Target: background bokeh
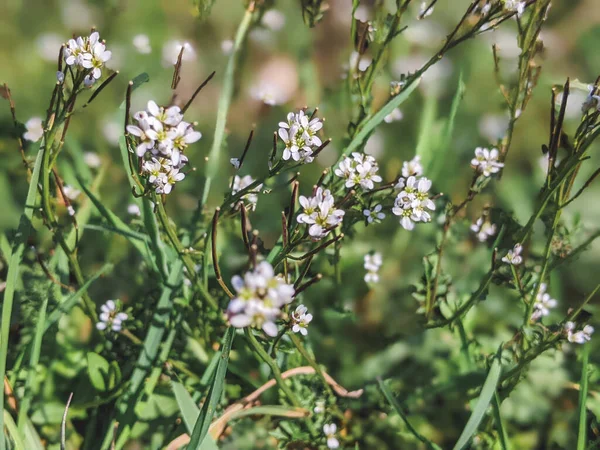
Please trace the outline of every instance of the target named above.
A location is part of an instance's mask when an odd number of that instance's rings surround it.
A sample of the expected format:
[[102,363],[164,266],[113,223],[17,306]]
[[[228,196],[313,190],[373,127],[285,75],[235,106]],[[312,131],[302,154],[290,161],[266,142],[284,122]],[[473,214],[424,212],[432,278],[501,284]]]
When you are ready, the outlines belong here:
[[[73,34],[84,34],[95,25],[114,54],[107,66],[121,73],[85,111],[74,116],[65,146],[64,177],[71,186],[78,187],[77,175],[88,181],[100,168],[72,169],[71,153],[75,148],[98,155],[105,173],[99,193],[103,201],[124,220],[135,224],[138,219],[127,211],[131,199],[117,144],[122,128],[124,94],[128,80],[145,71],[151,80],[134,92],[132,110],[142,109],[150,98],[166,105],[171,99],[172,66],[181,44],[187,43],[176,101],[184,101],[214,69],[217,75],[201,93],[185,117],[196,122],[204,137],[187,153],[196,169],[169,197],[168,210],[175,223],[186,223],[197,204],[203,185],[204,159],[210,148],[227,53],[245,7],[240,0],[218,0],[207,18],[200,18],[193,2],[186,0],[109,1],[3,0],[0,17],[0,80],[10,86],[20,122],[43,116],[54,82],[59,45]],[[458,335],[447,330],[422,331],[412,286],[423,274],[422,257],[434,251],[440,227],[432,224],[407,233],[390,214],[381,225],[357,227],[353,242],[343,246],[341,283],[337,283],[327,258],[320,258],[318,269],[326,276],[304,300],[315,317],[308,336],[319,361],[328,367],[328,372],[349,390],[367,385],[368,394],[376,377],[394,378],[394,389],[409,408],[416,425],[443,444],[452,442],[468,416],[460,393],[427,392],[462,371],[456,359],[461,347]],[[351,102],[344,77],[353,52],[350,40],[351,0],[332,0],[324,19],[313,30],[304,25],[298,2],[279,1],[265,16],[262,24],[252,31],[241,63],[227,125],[227,150],[208,205],[220,204],[234,172],[227,159],[240,155],[251,128],[257,129],[242,174],[263,175],[276,124],[293,108],[318,106],[325,119],[325,134],[334,141],[300,177],[300,193],[308,193],[323,169],[337,160],[351,116]],[[523,222],[530,216],[545,176],[541,145],[547,142],[551,87],[569,78],[591,84],[600,73],[600,6],[597,0],[556,0],[541,35],[545,46],[542,72],[532,100],[518,122],[501,182],[494,183],[468,207],[467,216],[454,227],[444,264],[458,293],[471,293],[488,267],[489,249],[477,242],[467,228],[487,204],[502,208]],[[510,80],[519,56],[514,21],[461,45],[427,72],[417,92],[401,107],[401,119],[381,125],[364,149],[378,159],[383,179],[392,181],[426,135],[420,134],[420,124],[431,113],[442,127],[461,73],[467,88],[457,118],[451,146],[441,157],[444,169],[433,175],[434,190],[460,202],[471,180],[470,161],[474,147],[492,145],[503,136],[507,121],[506,105],[495,83],[491,45],[499,44],[503,79]],[[574,448],[575,412],[580,368],[573,347],[538,358],[524,382],[502,406],[516,448]],[[440,1],[431,17],[417,22],[418,1],[405,24],[409,27],[396,41],[374,89],[376,106],[386,100],[390,82],[422,65],[438,48],[470,2],[462,0]],[[91,273],[108,260],[118,265],[108,282],[94,285],[90,293],[99,304],[108,298],[119,298],[129,305],[144,303],[147,294],[136,268],[140,262],[124,239],[92,229],[84,232],[79,253],[85,270]],[[492,286],[488,298],[468,315],[465,326],[481,354],[492,354],[501,342],[509,339],[521,322],[521,311],[514,292]],[[27,187],[7,102],[0,103],[0,230],[6,236],[16,227]],[[550,292],[560,303],[548,322],[559,319],[597,285],[600,244],[596,244],[574,262],[560,267],[551,279]],[[398,417],[385,416],[386,406],[367,397],[350,405],[363,448],[412,448],[389,425],[401,426]],[[568,208],[563,217],[573,246],[598,229],[600,186],[594,185]],[[290,194],[279,189],[261,197],[251,219],[269,249],[280,232],[280,212]],[[269,441],[256,429],[241,425],[225,448],[269,448]],[[364,283],[363,255],[376,250],[384,256],[380,283],[371,289]],[[242,246],[232,234],[221,244],[238,250],[223,254],[221,266],[227,279],[243,266]],[[56,374],[45,395],[46,402],[64,402],[65,385],[79,375],[48,365]],[[574,130],[581,116],[580,105],[588,91],[575,89],[569,100],[566,130]],[[591,409],[600,415],[597,371],[592,377]],[[44,356],[61,362],[60,335]],[[365,20],[373,14],[374,1],[364,1],[358,12]],[[43,233],[34,244],[43,252],[49,252],[53,244]],[[582,180],[600,164],[597,151],[591,151],[592,161],[582,173]],[[544,239],[539,225],[531,251],[542,249]],[[246,376],[233,355],[231,371],[243,380]],[[36,144],[27,144],[27,156],[35,155]],[[600,364],[600,354],[592,352],[593,361]],[[587,309],[598,312],[595,300]],[[4,259],[1,275],[7,274]],[[264,104],[265,97],[277,104]],[[239,381],[243,392],[249,386]]]

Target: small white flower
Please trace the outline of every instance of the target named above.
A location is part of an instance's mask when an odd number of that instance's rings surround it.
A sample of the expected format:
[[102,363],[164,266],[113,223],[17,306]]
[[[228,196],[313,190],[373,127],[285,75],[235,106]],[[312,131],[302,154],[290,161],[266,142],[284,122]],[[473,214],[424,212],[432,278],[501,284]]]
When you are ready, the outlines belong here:
[[178,59],[179,54],[182,48],[184,48],[182,57],[182,61],[192,61],[196,60],[196,53],[192,45],[188,42],[182,42],[177,40],[173,40],[165,43],[162,50],[162,64],[166,67],[176,64]]
[[477,238],[480,242],[486,242],[489,237],[494,236],[497,230],[496,225],[484,220],[484,217],[479,217],[477,221],[470,226],[471,231],[472,231],[476,234]]
[[384,122],[387,123],[391,123],[393,122],[402,120],[403,116],[403,114],[399,108],[395,108],[394,110],[384,117]]
[[403,162],[402,171],[402,177],[407,178],[410,176],[421,176],[423,173],[423,168],[420,161],[420,156],[416,155],[412,160]]
[[428,9],[428,2],[426,1],[422,1],[420,6],[419,15],[418,17],[421,19],[427,17],[433,13],[434,8],[433,6]]
[[363,213],[367,220],[368,224],[375,222],[377,223],[385,218],[385,213],[381,212],[382,208],[382,204],[377,204],[372,210],[370,209],[365,209],[364,208]]
[[527,5],[527,1],[511,0],[504,0],[504,6],[507,11],[516,12],[518,17],[521,17],[524,12]]
[[225,55],[229,55],[233,49],[234,44],[233,40],[227,39],[228,40],[223,40],[221,43],[221,50]]
[[86,69],[91,69],[91,75],[96,80],[100,78],[102,73],[101,70],[105,63],[112,57],[112,52],[107,50],[104,43],[98,41],[91,47],[90,52],[83,53],[81,61],[81,66]]
[[145,34],[139,34],[134,36],[132,41],[133,45],[137,52],[144,54],[149,54],[152,50],[149,37]]
[[334,436],[337,430],[337,426],[333,423],[330,424],[325,424],[323,427],[323,431],[326,437],[327,441],[327,445],[329,449],[335,449],[339,447],[339,443],[338,439]]
[[[232,195],[234,195],[240,191],[246,189],[250,185],[256,181],[256,180],[249,175],[242,177],[235,175],[233,184]],[[257,191],[260,191],[263,185],[259,183],[259,185],[241,197],[241,200],[254,211],[256,207],[258,198]]]
[[142,215],[139,207],[137,204],[131,203],[133,204],[129,204],[127,208],[127,212],[131,215],[138,216]]
[[396,215],[400,217],[400,223],[402,227],[408,230],[413,230],[416,222],[430,222],[431,218],[430,211],[435,211],[435,204],[429,197],[429,193],[432,183],[429,179],[422,177],[418,179],[414,176],[410,176],[405,182],[402,178],[396,186],[402,188],[401,192],[397,195],[392,212]]
[[592,108],[598,109],[600,105],[600,96],[595,94],[596,90],[595,86],[591,84],[587,86],[588,90],[588,94],[586,98],[582,104],[582,112],[586,113],[585,112]]
[[102,331],[107,329],[111,329],[112,331],[117,332],[121,331],[122,327],[122,322],[128,319],[128,315],[123,312],[117,312],[117,308],[116,304],[114,300],[109,300],[101,306],[101,312],[99,316],[99,322],[97,322],[96,327],[97,329]]
[[516,266],[521,264],[523,259],[521,255],[522,249],[522,244],[517,243],[512,250],[508,251],[507,255],[502,258],[503,262],[510,265]]
[[267,28],[273,31],[278,31],[282,29],[285,25],[285,15],[279,11],[272,9],[265,12],[262,17],[261,24]]
[[530,319],[534,321],[546,316],[549,315],[551,309],[557,306],[557,301],[551,297],[546,291],[548,286],[544,283],[541,283],[534,304],[534,310]]
[[240,163],[241,165],[239,158],[230,158],[230,163],[237,171],[240,167]]
[[95,153],[93,152],[85,152],[83,156],[83,157],[85,164],[94,169],[100,167],[100,166],[102,162],[101,158]]
[[81,193],[81,191],[69,185],[65,185],[63,188],[63,192],[66,197],[70,200],[73,201],[77,199],[77,198]]
[[335,209],[334,205],[335,201],[329,190],[324,190],[320,186],[313,197],[299,196],[299,203],[303,208],[303,212],[297,216],[297,222],[309,225],[309,234],[313,240],[319,240],[328,235],[333,228],[342,223],[345,212],[339,209]]
[[292,332],[296,333],[300,332],[304,336],[306,336],[308,332],[307,328],[309,323],[311,322],[313,318],[312,314],[307,313],[307,308],[301,304],[295,310],[291,315],[293,324],[292,327]]
[[57,71],[56,74],[57,81],[62,84],[64,82],[65,76],[64,72],[60,71]]
[[377,162],[373,156],[362,154],[354,151],[351,158],[346,156],[339,164],[334,173],[337,176],[345,179],[345,188],[351,188],[355,186],[359,186],[364,190],[373,190],[375,182],[381,182],[382,178],[378,173],[379,167]]
[[320,414],[324,412],[325,410],[325,401],[321,400],[319,400],[315,402],[315,406],[313,410],[314,413],[316,414]]
[[364,267],[367,272],[364,277],[365,283],[376,283],[379,281],[379,277],[378,272],[382,264],[382,257],[380,253],[377,252],[372,254],[366,254],[364,257]]
[[34,117],[25,122],[25,127],[27,131],[23,134],[23,138],[33,142],[37,142],[42,137],[44,132],[42,124],[42,119],[38,117]]
[[573,322],[570,321],[565,324],[564,328],[567,333],[567,337],[568,341],[572,343],[583,344],[586,342],[591,340],[591,336],[594,332],[594,328],[589,325],[584,326],[582,330],[576,332],[574,331],[576,326],[577,325]]
[[478,147],[475,150],[475,157],[471,161],[471,165],[479,172],[488,178],[491,174],[499,172],[502,167],[504,167],[504,164],[498,161],[499,155],[498,150],[494,148],[490,150],[486,148]]
[[317,135],[318,131],[322,129],[323,125],[322,121],[317,117],[310,119],[302,109],[297,113],[288,113],[286,122],[279,122],[279,126],[278,135],[285,145],[282,159],[287,160],[291,159],[305,163],[309,163],[313,161],[312,152],[322,145],[321,139]]

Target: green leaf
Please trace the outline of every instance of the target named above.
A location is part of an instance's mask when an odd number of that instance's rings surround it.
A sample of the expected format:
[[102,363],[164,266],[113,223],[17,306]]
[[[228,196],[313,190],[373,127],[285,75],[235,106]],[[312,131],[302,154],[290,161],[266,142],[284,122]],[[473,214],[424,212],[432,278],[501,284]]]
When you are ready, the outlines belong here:
[[100,392],[107,392],[113,389],[118,383],[121,377],[121,373],[117,363],[114,361],[110,363],[100,355],[93,352],[87,353],[88,369],[88,374],[93,387]]
[[[20,434],[14,421],[12,417],[8,411],[4,409],[3,413],[6,429],[8,436],[12,439],[13,445],[13,450],[25,450],[26,448],[21,438]],[[4,440],[5,438],[4,433],[0,434],[0,439]]]
[[198,418],[194,426],[190,442],[187,449],[194,450],[201,450],[201,445],[208,432],[217,404],[222,394],[229,357],[229,355],[235,334],[235,328],[229,327],[226,331],[221,351],[222,351],[221,357],[218,364],[213,382],[208,394],[208,397],[201,410]]
[[578,431],[577,450],[585,450],[587,443],[587,417],[586,402],[588,391],[588,368],[590,348],[589,343],[586,343],[583,348],[583,360],[581,377],[579,395],[578,416],[579,420]]
[[455,450],[460,450],[466,447],[471,440],[484,416],[489,405],[494,396],[501,372],[501,366],[499,357],[496,356],[492,364],[474,409],[470,417],[457,442],[453,448]]
[[184,422],[188,433],[191,433],[198,417],[200,413],[200,409],[196,404],[187,390],[182,384],[176,381],[172,381],[171,385]]

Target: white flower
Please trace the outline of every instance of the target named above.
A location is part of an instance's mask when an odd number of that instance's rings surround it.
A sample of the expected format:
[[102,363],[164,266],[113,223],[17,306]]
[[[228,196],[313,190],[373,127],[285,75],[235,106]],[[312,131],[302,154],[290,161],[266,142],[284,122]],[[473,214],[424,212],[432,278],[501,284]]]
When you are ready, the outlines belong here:
[[26,131],[23,135],[24,139],[29,141],[36,142],[42,137],[44,132],[42,123],[42,119],[38,117],[33,117],[28,120],[25,124]]
[[557,306],[557,301],[551,297],[546,291],[548,286],[544,283],[541,283],[534,304],[534,310],[531,316],[531,320],[535,321],[542,317],[548,316],[551,309]]
[[507,11],[515,12],[516,10],[518,17],[521,17],[524,12],[527,5],[527,1],[509,0],[504,0],[504,6]]
[[133,204],[129,204],[127,208],[127,212],[131,215],[138,216],[142,215],[139,207],[137,204],[131,203]]
[[253,98],[266,104],[271,106],[283,104],[287,100],[288,96],[284,91],[280,85],[264,81],[260,81],[250,88],[250,93]]
[[323,431],[326,436],[327,440],[327,445],[329,449],[335,449],[339,447],[339,442],[337,438],[336,439],[335,434],[337,430],[337,426],[333,423],[329,424],[325,424],[323,427]]
[[392,212],[396,215],[400,217],[400,223],[405,229],[410,230],[414,229],[415,222],[431,222],[431,216],[429,211],[435,211],[435,204],[429,197],[429,190],[432,184],[430,180],[424,177],[418,179],[414,176],[410,176],[406,181],[402,180],[395,186],[402,188],[401,192],[397,195]]
[[428,2],[426,1],[422,1],[420,7],[419,14],[418,18],[423,18],[427,17],[433,13],[434,8],[433,6],[428,9]]
[[64,82],[65,76],[64,72],[60,71],[57,71],[56,74],[57,81],[62,84]]
[[143,157],[147,152],[153,148],[158,137],[157,132],[153,129],[151,125],[154,121],[148,115],[144,110],[135,114],[134,117],[137,121],[138,125],[127,125],[126,129],[128,133],[138,138],[138,144],[136,150],[137,157]]
[[586,342],[591,340],[591,336],[594,332],[594,328],[589,325],[584,326],[582,330],[576,332],[574,331],[576,326],[574,322],[569,321],[565,324],[564,328],[567,333],[567,337],[568,341],[572,343],[583,344]]
[[119,332],[122,328],[122,322],[128,319],[128,315],[123,312],[117,312],[117,308],[116,304],[114,300],[109,300],[101,306],[101,312],[99,316],[99,322],[97,322],[96,327],[99,331],[100,330],[112,329],[112,331]]
[[221,50],[225,55],[229,55],[233,49],[234,44],[233,40],[227,39],[228,40],[223,40],[221,43]]
[[395,108],[394,110],[384,117],[384,122],[389,123],[402,120],[403,116],[403,114],[399,108]]
[[595,108],[597,109],[600,105],[600,96],[595,94],[596,89],[594,85],[588,85],[588,94],[585,100],[582,104],[582,109],[581,107],[582,112],[586,112],[591,108]]
[[230,302],[227,309],[227,313],[230,324],[238,329],[250,326],[261,329],[268,335],[272,337],[277,335],[277,327],[275,321],[281,314],[281,308],[292,302],[295,290],[292,284],[286,283],[282,275],[275,276],[273,268],[268,262],[264,261],[255,266],[254,270],[246,272],[243,278],[237,275],[232,278],[232,284],[237,295]]
[[312,314],[307,313],[307,308],[301,304],[295,310],[291,315],[293,324],[292,329],[293,332],[296,333],[300,332],[303,336],[306,336],[308,332],[307,328],[309,323],[311,322],[313,318]]
[[347,156],[340,162],[334,173],[338,176],[346,180],[345,185],[346,188],[351,188],[355,186],[359,186],[365,190],[372,190],[374,187],[374,182],[381,182],[382,178],[377,173],[379,169],[378,163],[373,156],[362,154],[354,151],[351,158]]
[[241,164],[239,158],[230,158],[230,164],[237,170],[239,169]]
[[363,212],[364,216],[366,217],[369,224],[375,222],[377,223],[385,218],[385,213],[381,212],[382,208],[382,204],[377,204],[372,210],[370,209],[364,209]]
[[178,182],[185,178],[185,174],[174,168],[171,169],[158,179],[159,183],[157,183],[156,189],[156,193],[161,194],[168,194],[172,191],[172,187]]
[[328,235],[331,230],[342,222],[345,212],[339,209],[335,209],[334,203],[334,199],[329,190],[324,190],[320,186],[313,197],[300,196],[299,201],[304,211],[298,215],[297,220],[300,223],[304,223],[309,225],[309,235],[315,240],[319,240]]
[[488,221],[484,221],[484,217],[479,217],[477,221],[470,226],[471,231],[472,231],[476,234],[477,238],[480,242],[486,242],[489,237],[494,236],[497,230],[496,225],[491,223]]
[[494,148],[490,150],[486,148],[478,147],[475,150],[475,157],[471,161],[471,165],[479,172],[488,178],[491,174],[499,172],[502,167],[504,167],[504,164],[498,161],[499,155],[498,150]]
[[96,42],[91,48],[91,52],[86,52],[82,55],[81,66],[87,69],[91,69],[91,74],[93,78],[97,80],[101,77],[101,70],[105,63],[110,59],[112,55],[112,51],[107,51],[104,43],[100,42]]
[[147,110],[150,115],[156,120],[151,123],[155,125],[157,121],[167,126],[176,126],[180,123],[183,118],[183,114],[178,106],[173,106],[166,108],[158,106],[154,101],[150,100],[147,104]]
[[101,159],[96,153],[92,152],[84,152],[83,157],[85,164],[89,166],[91,168],[98,168],[102,164],[102,160]]
[[379,277],[378,272],[382,264],[382,258],[381,254],[377,252],[372,254],[366,254],[364,257],[364,267],[367,271],[364,277],[365,283],[376,283],[379,281]]
[[504,263],[509,264],[515,266],[522,264],[522,255],[521,257],[522,248],[521,244],[517,243],[512,250],[509,250],[506,256],[503,257],[502,260]]
[[324,412],[325,410],[325,401],[321,400],[319,400],[315,402],[315,406],[313,410],[314,413],[316,414],[320,414]]
[[285,15],[279,11],[272,9],[265,12],[262,17],[261,24],[267,28],[273,31],[278,31],[284,27],[285,23]]
[[[237,174],[234,178],[232,193],[233,196],[240,191],[246,189],[250,185],[256,181],[256,180],[249,175],[242,177],[241,178]],[[247,193],[242,196],[241,198],[246,204],[250,206],[253,211],[255,210],[258,198],[257,191],[259,192],[263,185],[260,184]]]
[[201,139],[202,135],[200,132],[193,129],[193,125],[183,121],[181,121],[178,125],[171,128],[167,133],[167,137],[171,143],[173,150],[171,157],[174,165],[178,165],[180,161],[180,154],[187,148],[189,144],[196,142]]
[[69,185],[65,185],[63,188],[63,192],[66,197],[70,200],[73,201],[77,199],[77,198],[81,193],[81,191]]
[[165,43],[162,50],[162,64],[166,67],[176,64],[178,59],[179,54],[182,48],[184,48],[182,57],[182,61],[194,61],[196,58],[196,53],[192,45],[188,42],[183,42],[176,40],[172,40]]
[[285,148],[283,154],[283,159],[287,160],[291,159],[305,163],[309,163],[313,161],[312,152],[317,148],[322,145],[322,141],[317,135],[318,131],[323,127],[322,121],[317,117],[310,119],[302,109],[297,113],[290,112],[287,116],[287,122],[279,122],[279,126],[278,135],[285,144]]
[[412,160],[403,162],[402,171],[402,177],[407,178],[410,176],[421,176],[423,173],[423,168],[420,161],[420,156],[416,155]]
[[142,54],[147,54],[151,53],[152,49],[150,45],[150,41],[149,37],[145,34],[139,34],[134,36],[132,41],[133,45],[138,52]]

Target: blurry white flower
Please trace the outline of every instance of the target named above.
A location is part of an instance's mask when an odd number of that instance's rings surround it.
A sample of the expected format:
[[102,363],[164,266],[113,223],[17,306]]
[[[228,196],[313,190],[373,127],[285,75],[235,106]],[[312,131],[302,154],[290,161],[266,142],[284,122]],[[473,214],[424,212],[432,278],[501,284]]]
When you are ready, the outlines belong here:
[[69,185],[64,185],[63,190],[64,195],[70,200],[73,201],[77,199],[77,198],[81,193],[81,191]]
[[282,156],[283,160],[287,160],[291,159],[305,163],[309,163],[313,161],[312,152],[323,144],[317,133],[324,125],[318,117],[310,119],[302,109],[297,113],[288,113],[286,122],[279,122],[279,128],[278,132],[279,138],[285,143],[285,148]]
[[142,214],[138,205],[134,203],[131,204],[129,204],[127,208],[127,211],[130,215],[139,216]]
[[65,77],[64,72],[60,71],[57,71],[56,74],[57,81],[62,84],[64,81]]
[[416,155],[412,160],[403,162],[402,171],[402,177],[407,178],[411,176],[421,176],[423,173],[423,168],[420,161],[420,156]]
[[320,414],[324,412],[325,410],[325,403],[323,400],[319,400],[315,402],[315,406],[313,410],[314,413],[316,414]]
[[497,230],[496,225],[484,220],[484,217],[479,217],[477,221],[470,226],[471,231],[472,231],[476,234],[477,238],[481,242],[486,242],[489,237],[494,236]]
[[486,148],[478,147],[475,150],[475,157],[471,161],[471,165],[479,172],[488,177],[495,173],[499,172],[502,167],[504,167],[504,164],[498,161],[499,153],[496,147],[490,150]]
[[275,276],[273,268],[268,262],[264,261],[255,266],[254,270],[246,272],[243,278],[237,275],[232,278],[232,284],[237,295],[230,302],[227,309],[227,313],[230,324],[237,328],[244,328],[249,326],[261,329],[268,335],[272,337],[277,336],[277,328],[275,321],[281,314],[281,308],[293,301],[294,289],[293,285],[286,283],[282,275]]
[[350,57],[350,69],[353,70],[357,67],[360,72],[365,72],[371,64],[373,59],[368,56],[363,54],[361,57],[358,52],[353,51]]
[[548,315],[551,309],[557,306],[557,301],[550,296],[546,291],[548,286],[544,283],[541,283],[534,304],[534,310],[531,316],[531,320],[535,321],[539,319]]
[[365,209],[363,210],[363,214],[366,218],[369,224],[375,222],[377,223],[385,218],[385,213],[381,212],[382,208],[382,204],[378,204],[372,209]]
[[379,277],[378,272],[382,264],[382,257],[380,253],[377,252],[372,254],[366,254],[364,257],[364,267],[367,272],[364,277],[365,283],[376,283],[379,281]]
[[84,152],[83,157],[85,164],[89,166],[87,167],[93,168],[99,168],[102,162],[101,159],[96,153],[92,152]]
[[139,53],[144,54],[149,54],[152,50],[149,37],[145,34],[138,34],[133,37],[132,43],[134,47]]
[[345,188],[351,188],[358,185],[365,190],[373,190],[375,182],[381,182],[382,178],[377,173],[379,169],[378,163],[373,156],[363,154],[356,152],[352,152],[352,158],[345,156],[334,171],[335,175],[345,179]]
[[524,12],[527,5],[527,1],[511,0],[504,0],[504,7],[507,11],[516,12],[517,12],[518,17],[521,17]]
[[594,328],[589,325],[584,326],[582,330],[576,332],[574,331],[576,326],[577,325],[573,322],[570,321],[565,324],[564,328],[567,333],[567,337],[568,341],[572,343],[583,344],[586,342],[591,340],[591,336],[594,332]]
[[39,35],[36,39],[36,43],[39,55],[45,60],[51,62],[56,62],[63,40],[59,35],[52,33],[47,33]]
[[221,43],[221,50],[225,55],[229,55],[233,49],[234,44],[233,40],[227,39],[228,40],[223,40]]
[[119,122],[107,117],[102,122],[102,133],[104,137],[110,144],[115,146],[118,145],[119,139],[123,133],[123,125]]
[[25,123],[25,127],[27,131],[23,134],[23,138],[33,142],[37,142],[42,137],[44,132],[42,124],[42,119],[38,117],[32,117]]
[[337,449],[339,446],[339,442],[337,438],[336,439],[335,434],[337,430],[337,426],[333,423],[329,424],[325,424],[323,427],[323,431],[326,436],[327,440],[327,447],[330,449]]
[[166,42],[163,47],[162,52],[162,63],[164,67],[167,67],[176,64],[178,59],[179,54],[182,48],[184,48],[182,57],[182,61],[192,61],[196,60],[197,56],[195,50],[189,42],[182,42],[178,40],[172,40]]
[[[240,191],[245,189],[256,181],[249,175],[242,177],[235,175],[233,184],[232,195],[234,195]],[[242,196],[241,199],[248,206],[253,210],[255,210],[258,198],[257,191],[260,191],[263,185],[261,183],[252,190]]]
[[419,18],[420,19],[427,17],[433,13],[434,8],[433,6],[428,8],[429,3],[426,1],[422,1],[420,6],[418,19]]
[[598,108],[600,104],[600,96],[595,94],[595,86],[591,84],[587,86],[588,90],[588,94],[586,98],[583,102],[581,107],[581,111],[584,112],[592,108]]
[[240,163],[241,165],[239,158],[230,158],[230,163],[237,171],[240,167]]
[[484,114],[478,123],[479,133],[491,143],[495,143],[504,136],[508,128],[509,119],[507,115]]
[[324,190],[320,186],[313,197],[299,196],[299,202],[303,209],[302,213],[298,215],[297,219],[298,223],[303,223],[309,225],[309,235],[315,240],[319,240],[328,235],[331,230],[342,222],[345,214],[344,210],[336,209],[334,205],[335,201],[329,190]]
[[521,257],[522,248],[521,244],[517,243],[512,250],[508,251],[507,255],[502,258],[502,261],[507,264],[515,266],[522,264],[522,255]]
[[101,313],[99,316],[99,322],[97,322],[96,327],[99,330],[103,330],[110,329],[113,331],[117,332],[121,331],[122,327],[122,322],[128,319],[128,315],[123,312],[117,312],[117,308],[116,304],[114,300],[109,300],[101,306]]
[[368,22],[372,15],[370,10],[369,7],[364,4],[361,3],[356,9],[354,13],[354,17],[355,19],[365,23]]
[[270,105],[279,105],[287,103],[293,96],[298,88],[299,80],[299,70],[296,62],[288,57],[277,56],[271,58],[265,62],[260,64],[260,70],[253,79],[250,85],[249,92],[252,98]]
[[277,10],[271,9],[264,13],[261,21],[262,25],[269,29],[273,31],[278,31],[284,27],[285,23],[285,15]]
[[255,85],[250,88],[250,93],[253,98],[266,104],[271,106],[278,105],[285,103],[287,99],[287,97],[283,91],[281,90],[279,86],[271,84],[264,82],[260,82],[259,84]]
[[306,336],[308,332],[307,328],[309,323],[311,322],[313,318],[312,314],[307,313],[307,308],[302,304],[300,304],[291,315],[293,325],[292,326],[292,332],[296,333],[300,332],[304,336]]
[[408,230],[413,230],[416,222],[431,222],[431,216],[429,211],[435,211],[435,204],[429,197],[429,193],[432,183],[429,179],[422,177],[418,180],[415,176],[411,176],[405,181],[401,178],[396,186],[397,189],[403,189],[396,197],[392,213],[400,217],[400,223],[402,227]]
[[486,16],[489,12],[491,8],[491,3],[486,3],[481,9],[481,14],[482,16]]
[[[548,153],[538,158],[538,164],[539,166],[542,170],[544,174],[548,174],[549,164],[549,153]],[[557,157],[554,162],[554,167],[558,167],[559,163],[560,163],[561,159]]]
[[384,122],[389,123],[402,120],[403,116],[403,114],[399,108],[395,108],[393,111],[384,117]]

